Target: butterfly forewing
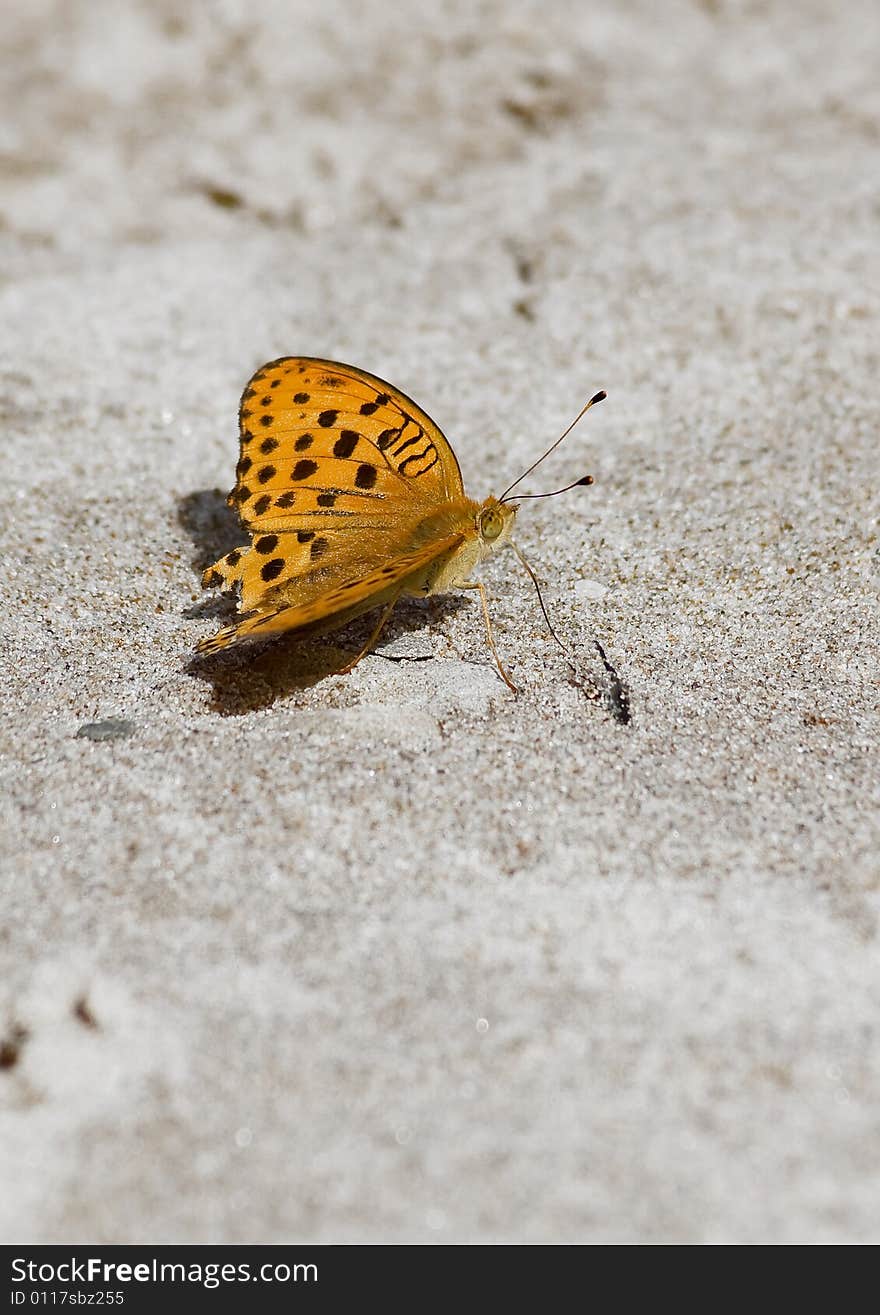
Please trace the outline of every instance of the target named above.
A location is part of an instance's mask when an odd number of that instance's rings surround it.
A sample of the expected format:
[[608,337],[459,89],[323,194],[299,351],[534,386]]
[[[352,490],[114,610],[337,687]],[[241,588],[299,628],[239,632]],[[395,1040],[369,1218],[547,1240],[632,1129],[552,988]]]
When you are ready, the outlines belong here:
[[458,461],[441,431],[418,406],[393,386],[354,367],[313,358],[281,358],[257,371],[243,393],[240,412],[241,449],[236,484],[228,499],[251,531],[315,528],[317,523],[329,526],[357,520],[361,526],[386,523],[383,504],[393,500],[395,525],[420,519],[427,507],[464,496]]

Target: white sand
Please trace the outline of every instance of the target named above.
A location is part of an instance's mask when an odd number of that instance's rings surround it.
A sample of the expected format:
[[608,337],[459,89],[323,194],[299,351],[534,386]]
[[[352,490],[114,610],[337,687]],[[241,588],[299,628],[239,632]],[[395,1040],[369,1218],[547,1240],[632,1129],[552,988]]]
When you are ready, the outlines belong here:
[[[261,5],[235,0],[180,20],[178,4],[46,2],[18,7],[0,112],[4,647],[0,749],[0,1235],[4,1240],[877,1241],[880,1200],[878,628],[878,11],[875,3],[510,3]],[[595,388],[610,395],[530,484],[547,489],[591,469],[596,487],[523,507],[518,538],[544,580],[556,623],[592,672],[595,634],[632,689],[633,724],[625,729],[575,689],[512,554],[488,565],[498,642],[523,690],[515,700],[493,671],[475,598],[405,606],[382,648],[349,677],[315,678],[366,634],[363,624],[302,650],[281,643],[197,669],[190,649],[226,613],[199,590],[198,570],[242,538],[222,504],[237,454],[237,394],[261,360],[297,351],[356,362],[417,397],[453,440],[472,495],[501,489],[553,438]],[[135,723],[120,739],[77,738],[82,725],[114,718]]]

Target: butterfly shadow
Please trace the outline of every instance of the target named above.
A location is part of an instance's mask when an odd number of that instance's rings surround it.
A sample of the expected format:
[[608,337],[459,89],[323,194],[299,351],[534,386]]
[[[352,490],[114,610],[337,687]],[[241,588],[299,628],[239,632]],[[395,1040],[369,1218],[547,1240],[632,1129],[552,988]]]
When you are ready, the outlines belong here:
[[[248,645],[205,656],[193,656],[186,667],[187,674],[212,684],[212,710],[234,717],[261,709],[334,675],[366,644],[375,622],[375,614],[368,614],[353,621],[326,640],[298,639],[292,636]],[[207,489],[186,494],[178,503],[178,520],[193,542],[192,566],[198,574],[231,549],[242,544],[242,531],[221,490]],[[384,629],[378,654],[390,661],[427,661],[433,657],[431,640],[426,632],[424,645],[417,645],[415,653],[404,643],[402,652],[395,652],[405,635],[429,630],[469,604],[467,600],[452,596],[439,596],[423,600],[401,599]],[[184,611],[185,618],[231,622],[236,612],[229,596],[207,598]]]
[[[227,505],[225,496],[218,488],[195,491],[181,497],[178,502],[178,521],[192,542],[191,565],[199,576],[220,557],[242,542],[242,533],[237,517]],[[213,594],[184,611],[186,619],[219,618],[226,617],[229,612],[229,602]]]

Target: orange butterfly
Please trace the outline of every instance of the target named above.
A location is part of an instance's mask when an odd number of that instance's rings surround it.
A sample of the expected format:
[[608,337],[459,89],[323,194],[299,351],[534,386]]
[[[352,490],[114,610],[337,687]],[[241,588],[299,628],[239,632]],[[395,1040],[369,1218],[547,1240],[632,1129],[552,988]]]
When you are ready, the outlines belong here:
[[[349,365],[308,357],[284,357],[264,365],[249,381],[240,403],[240,451],[236,485],[227,500],[238,512],[252,543],[227,554],[203,574],[203,585],[240,590],[240,619],[197,644],[198,653],[210,654],[240,642],[290,632],[309,635],[337,628],[366,611],[383,608],[365,647],[340,671],[349,672],[373,646],[401,595],[423,596],[460,588],[480,591],[489,645],[504,681],[516,690],[495,648],[484,585],[469,578],[474,568],[509,539],[518,507],[507,500],[512,489],[559,444],[573,426],[499,498],[490,496],[481,504],[466,497],[457,458],[440,429],[411,399],[383,380]],[[598,392],[576,419],[606,395]],[[574,483],[592,483],[589,475]]]

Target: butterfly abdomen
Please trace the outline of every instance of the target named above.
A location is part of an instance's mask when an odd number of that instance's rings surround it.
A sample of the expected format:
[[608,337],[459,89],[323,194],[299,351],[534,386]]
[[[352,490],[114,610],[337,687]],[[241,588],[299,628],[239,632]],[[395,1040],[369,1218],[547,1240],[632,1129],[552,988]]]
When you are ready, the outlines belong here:
[[300,638],[317,636],[341,627],[364,613],[384,605],[404,592],[419,594],[430,591],[419,589],[416,575],[404,581],[388,576],[388,583],[383,585],[383,575],[379,571],[374,589],[365,595],[357,596],[361,582],[357,578],[333,591],[334,606],[329,609],[323,606],[321,595],[310,603],[298,603],[286,600],[283,589],[268,592],[262,599],[260,606],[240,615],[236,622],[199,641],[197,651],[205,656],[245,642],[271,638],[279,634],[293,634]]

